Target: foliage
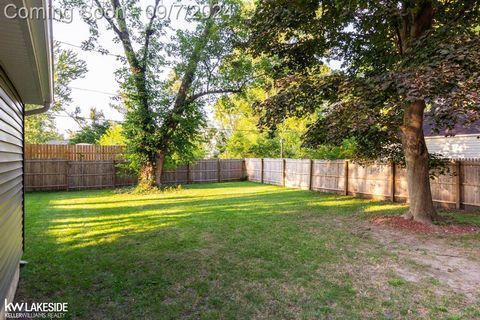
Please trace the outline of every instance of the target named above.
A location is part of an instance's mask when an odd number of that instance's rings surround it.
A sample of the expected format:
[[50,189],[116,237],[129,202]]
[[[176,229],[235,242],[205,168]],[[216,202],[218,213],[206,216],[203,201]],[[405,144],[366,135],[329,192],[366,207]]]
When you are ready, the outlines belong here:
[[[82,129],[72,134],[70,141],[71,144],[77,144],[81,143],[92,144],[100,144],[100,140],[102,136],[106,134],[107,130],[111,127],[111,123],[105,120],[103,112],[99,111],[98,112],[95,108],[91,108],[90,115],[90,121],[88,124],[86,119],[76,117]],[[79,112],[78,108],[76,112]]]
[[124,146],[126,142],[123,133],[123,126],[117,123],[113,123],[108,129],[100,138],[98,141],[99,144],[104,146],[113,145],[120,145]]
[[[30,144],[42,144],[47,142],[51,140],[63,140],[64,138],[61,134],[56,131],[56,128],[54,118],[52,111],[48,111],[50,112],[29,116],[25,118],[25,143]],[[38,106],[33,106],[27,105],[26,110],[38,108]]]
[[[319,145],[314,148],[309,148],[303,145],[303,137],[311,123],[315,122],[315,115],[304,117],[287,116],[283,122],[271,127],[272,131],[261,130],[257,127],[260,117],[252,111],[251,105],[264,100],[268,97],[275,95],[281,83],[276,83],[266,74],[271,74],[272,60],[264,58],[261,64],[256,64],[257,74],[261,70],[266,72],[262,80],[246,88],[242,94],[233,95],[219,99],[214,106],[215,118],[226,132],[223,144],[221,148],[221,158],[270,157],[303,158],[330,159],[350,158],[354,155],[354,140],[342,141],[340,146]],[[320,72],[327,73],[328,69],[324,67]]]
[[110,126],[110,122],[104,122],[100,123],[94,123],[90,125],[84,127],[77,132],[70,138],[69,143],[72,144],[100,144],[100,140],[105,133],[106,133]]
[[[49,111],[44,113],[26,117],[25,120],[25,142],[28,143],[38,144],[45,143],[50,140],[63,140],[63,136],[56,131],[55,119],[55,115],[64,111],[67,106],[72,102],[71,95],[71,89],[69,86],[72,81],[82,77],[86,74],[87,70],[85,61],[79,59],[77,54],[69,50],[62,49],[59,43],[55,42],[54,47],[54,79],[55,83],[54,90],[54,102]],[[39,107],[27,105],[26,109],[33,109]]]
[[[429,113],[428,121],[437,129],[450,128],[459,122],[466,125],[480,118],[480,80],[480,41],[478,27],[480,23],[480,4],[475,1],[422,1],[416,2],[380,1],[301,1],[269,0],[260,3],[251,22],[253,30],[250,43],[252,51],[257,54],[266,54],[282,57],[285,64],[278,72],[291,75],[294,80],[286,84],[278,94],[257,105],[257,111],[262,115],[260,123],[268,127],[275,126],[287,117],[316,113],[319,119],[309,129],[306,136],[307,145],[314,147],[325,143],[338,145],[346,138],[354,138],[357,144],[357,157],[361,159],[402,159],[404,151],[401,142],[405,107],[416,101],[426,101]],[[326,58],[343,61],[343,69],[327,75],[318,74],[317,70]]]

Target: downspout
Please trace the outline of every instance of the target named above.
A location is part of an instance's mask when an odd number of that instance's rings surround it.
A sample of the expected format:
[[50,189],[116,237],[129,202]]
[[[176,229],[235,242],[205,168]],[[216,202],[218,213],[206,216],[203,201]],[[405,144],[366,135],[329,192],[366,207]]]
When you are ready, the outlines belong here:
[[25,112],[25,116],[30,116],[46,112],[49,110],[52,104],[53,103],[45,103],[44,106],[36,109],[30,110],[26,110]]

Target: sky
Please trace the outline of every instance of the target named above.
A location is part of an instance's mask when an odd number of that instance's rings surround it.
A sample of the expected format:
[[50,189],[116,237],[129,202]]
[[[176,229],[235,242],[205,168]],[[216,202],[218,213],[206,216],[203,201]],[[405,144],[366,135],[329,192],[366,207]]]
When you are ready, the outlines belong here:
[[[71,83],[73,103],[66,108],[72,112],[77,106],[81,108],[82,112],[82,116],[88,117],[91,106],[103,111],[107,119],[118,120],[122,120],[122,115],[110,107],[112,100],[111,94],[115,94],[119,91],[119,86],[115,79],[114,73],[121,65],[114,56],[106,55],[92,51],[84,51],[76,46],[80,46],[82,42],[86,40],[89,34],[88,27],[78,16],[70,24],[54,21],[53,26],[53,30],[54,40],[62,42],[61,44],[62,48],[71,50],[78,54],[79,59],[86,60],[88,71],[84,78],[78,79]],[[64,116],[56,118],[56,124],[59,131],[67,136],[67,130],[78,130],[78,125],[71,118]],[[113,54],[122,54],[122,48],[105,35],[101,39],[102,46],[109,50]]]

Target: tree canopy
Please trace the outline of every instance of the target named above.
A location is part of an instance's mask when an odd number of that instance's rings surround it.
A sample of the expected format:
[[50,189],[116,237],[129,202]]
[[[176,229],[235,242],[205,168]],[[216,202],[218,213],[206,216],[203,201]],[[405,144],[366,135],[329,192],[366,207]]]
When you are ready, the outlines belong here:
[[[337,144],[347,138],[355,139],[357,146],[356,158],[369,160],[406,159],[410,204],[410,216],[421,222],[429,222],[436,217],[432,202],[429,180],[429,163],[432,159],[426,148],[423,130],[424,117],[436,130],[453,127],[457,123],[468,125],[480,118],[480,3],[476,1],[441,1],[433,0],[401,1],[385,0],[330,1],[306,0],[299,1],[268,0],[260,2],[250,22],[251,32],[249,47],[254,54],[278,57],[282,62],[277,67],[277,77],[284,82],[279,93],[256,105],[256,111],[261,115],[260,126],[274,128],[288,117],[299,117],[312,113],[317,115],[317,121],[310,126],[305,138],[306,145]],[[342,61],[342,68],[327,75],[319,74],[318,70],[329,59]]]
[[[307,145],[313,146],[325,143],[339,144],[345,138],[355,137],[360,147],[357,157],[364,159],[390,158],[398,160],[403,156],[400,131],[402,124],[404,107],[413,102],[423,99],[428,104],[427,121],[431,122],[436,130],[454,126],[458,122],[467,125],[479,119],[480,99],[480,47],[479,28],[480,22],[479,5],[476,1],[284,1],[267,0],[260,3],[251,23],[253,28],[251,46],[254,53],[281,56],[284,62],[280,74],[295,74],[294,81],[288,82],[278,94],[265,101],[257,110],[262,114],[261,125],[273,126],[289,116],[299,116],[309,113],[321,113],[317,122],[311,126],[306,136]],[[344,67],[328,75],[319,75],[316,68],[329,59],[340,60]],[[421,25],[415,25],[415,21],[433,25],[417,38]],[[428,15],[434,16],[432,21],[428,20]]]

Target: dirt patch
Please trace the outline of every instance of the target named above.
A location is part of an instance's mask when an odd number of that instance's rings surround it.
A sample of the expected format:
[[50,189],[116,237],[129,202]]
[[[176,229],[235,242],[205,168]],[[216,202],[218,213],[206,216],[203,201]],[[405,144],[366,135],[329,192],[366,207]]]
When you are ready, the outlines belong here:
[[471,301],[480,301],[480,256],[477,252],[472,254],[468,249],[460,247],[449,237],[440,238],[437,234],[442,232],[441,226],[436,226],[434,234],[427,237],[422,237],[416,234],[402,230],[397,230],[381,225],[375,225],[368,229],[371,236],[384,246],[388,250],[398,255],[398,261],[401,262],[409,261],[411,263],[399,263],[395,267],[397,273],[407,281],[418,282],[424,279],[434,279],[441,284],[445,284],[448,286],[441,286],[437,289],[440,290],[463,294]]
[[455,224],[446,222],[440,225],[428,225],[415,221],[411,220],[407,220],[400,216],[381,216],[370,219],[371,223],[389,226],[398,229],[410,231],[414,233],[431,234],[453,234],[455,235],[472,234],[480,232],[480,227],[475,226]]

